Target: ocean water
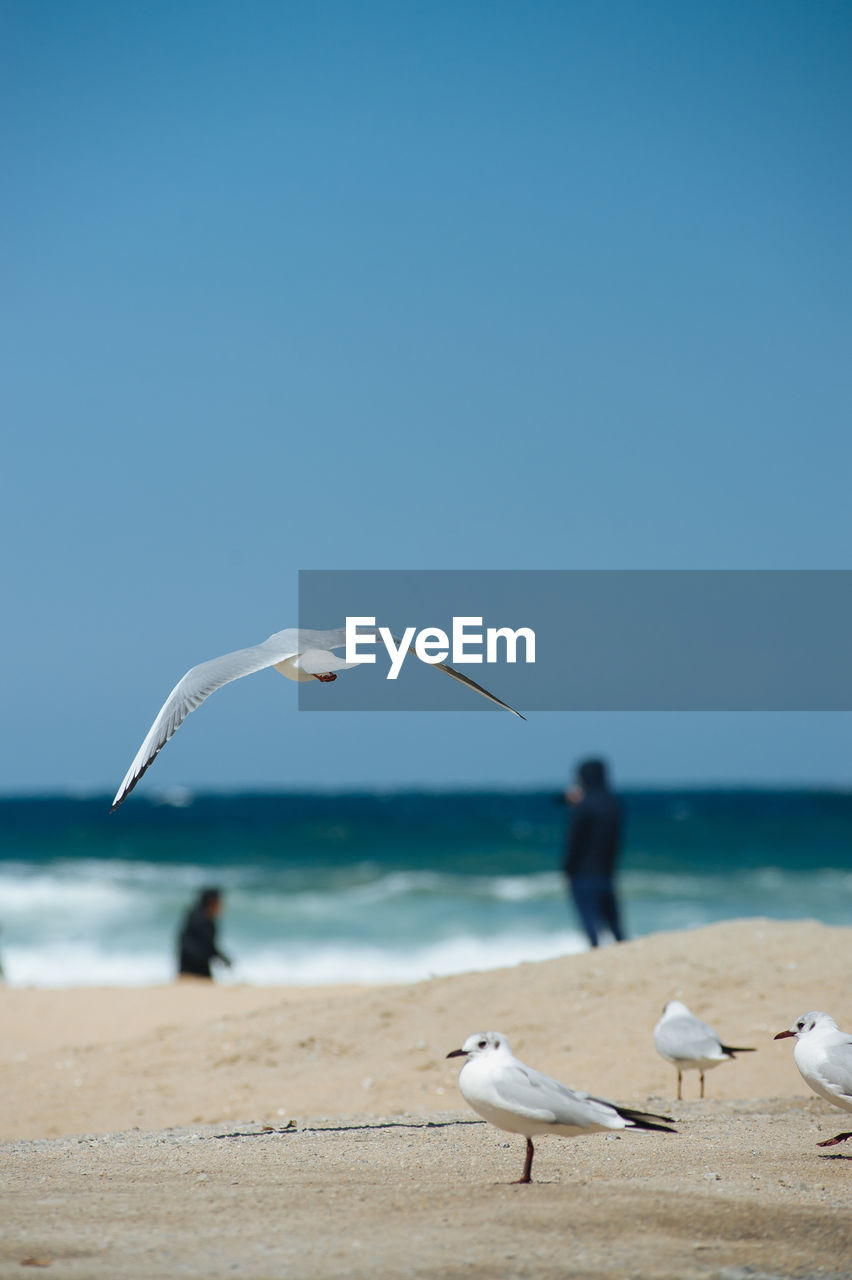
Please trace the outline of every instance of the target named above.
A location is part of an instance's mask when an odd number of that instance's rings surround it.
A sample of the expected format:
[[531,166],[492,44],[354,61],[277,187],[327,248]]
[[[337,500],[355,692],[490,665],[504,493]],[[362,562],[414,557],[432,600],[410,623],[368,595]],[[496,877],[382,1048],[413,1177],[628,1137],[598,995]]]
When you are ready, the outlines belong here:
[[[566,813],[554,795],[527,793],[295,794],[200,795],[177,791],[132,797],[115,815],[108,815],[109,797],[0,799],[0,960],[11,985],[134,985],[169,981],[174,975],[174,940],[181,915],[199,889],[213,883],[226,892],[219,943],[236,961],[220,980],[264,984],[399,981],[536,960],[584,949],[559,869]],[[752,915],[852,924],[852,793],[835,791],[678,791],[625,792],[626,838],[620,881],[626,924],[633,935]]]

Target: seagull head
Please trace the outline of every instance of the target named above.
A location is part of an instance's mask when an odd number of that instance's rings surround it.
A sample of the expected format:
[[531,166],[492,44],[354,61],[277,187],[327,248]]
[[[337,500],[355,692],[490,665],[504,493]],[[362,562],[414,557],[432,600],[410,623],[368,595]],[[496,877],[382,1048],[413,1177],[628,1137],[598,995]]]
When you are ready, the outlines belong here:
[[447,1054],[447,1058],[464,1057],[468,1060],[490,1054],[503,1052],[511,1053],[508,1043],[504,1036],[495,1031],[487,1031],[470,1035],[466,1040],[461,1048],[454,1050]]
[[688,1008],[681,1000],[669,1000],[663,1008],[662,1013],[664,1017],[669,1016],[677,1016],[684,1015],[691,1016]]
[[821,1011],[811,1011],[798,1017],[789,1029],[780,1032],[773,1036],[775,1040],[791,1037],[799,1037],[815,1030],[837,1030],[837,1025],[834,1019],[826,1013]]

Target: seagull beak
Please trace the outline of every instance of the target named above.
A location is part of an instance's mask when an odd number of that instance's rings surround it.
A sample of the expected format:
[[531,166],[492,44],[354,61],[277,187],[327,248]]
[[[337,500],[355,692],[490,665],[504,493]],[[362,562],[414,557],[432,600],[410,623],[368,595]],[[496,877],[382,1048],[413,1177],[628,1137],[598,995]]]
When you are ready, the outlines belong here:
[[792,1031],[787,1030],[777,1033],[774,1037],[774,1039],[777,1040],[785,1038],[794,1037],[796,1033]]
[[461,1056],[467,1056],[465,1051],[462,1049],[456,1049],[456,1050],[450,1052],[445,1056],[449,1059]]

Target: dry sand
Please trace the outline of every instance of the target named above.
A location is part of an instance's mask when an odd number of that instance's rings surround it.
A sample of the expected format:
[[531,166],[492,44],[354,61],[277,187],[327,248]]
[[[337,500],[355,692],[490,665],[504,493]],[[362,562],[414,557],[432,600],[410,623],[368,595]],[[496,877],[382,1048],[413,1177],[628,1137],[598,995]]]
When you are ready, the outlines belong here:
[[[817,1148],[816,1142],[848,1126],[846,1115],[813,1097],[796,1071],[789,1042],[773,1043],[772,1035],[809,1008],[826,1008],[848,1027],[852,929],[751,920],[650,937],[582,956],[400,987],[297,989],[226,987],[190,982],[143,990],[0,991],[0,1135],[3,1139],[0,1276],[22,1275],[21,1265],[49,1264],[52,1276],[130,1278],[177,1276],[304,1277],[345,1276],[600,1277],[837,1278],[852,1275],[849,1199],[852,1151]],[[505,1185],[521,1171],[524,1142],[475,1121],[456,1091],[457,1065],[444,1059],[472,1030],[503,1030],[519,1056],[575,1087],[676,1115],[679,1133],[541,1139],[530,1188]],[[650,1033],[664,1001],[677,995],[732,1043],[753,1044],[759,1050],[707,1074],[708,1099],[697,1102],[697,1075],[685,1076],[686,1101],[674,1103],[675,1071],[655,1054]]]

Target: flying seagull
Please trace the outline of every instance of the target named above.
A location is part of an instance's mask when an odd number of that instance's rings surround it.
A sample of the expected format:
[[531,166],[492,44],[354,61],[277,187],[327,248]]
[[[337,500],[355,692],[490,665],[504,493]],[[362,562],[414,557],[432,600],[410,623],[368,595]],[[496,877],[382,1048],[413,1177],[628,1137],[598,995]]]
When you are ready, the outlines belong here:
[[523,1173],[518,1184],[530,1183],[534,1151],[532,1136],[551,1132],[566,1137],[608,1130],[638,1129],[674,1132],[671,1118],[620,1107],[584,1092],[575,1092],[559,1082],[527,1066],[514,1057],[504,1036],[494,1030],[470,1035],[462,1047],[447,1054],[448,1058],[465,1057],[459,1076],[459,1087],[467,1103],[487,1121],[505,1131],[526,1136],[526,1155]]
[[704,1099],[704,1077],[705,1071],[733,1058],[737,1053],[754,1052],[751,1048],[724,1046],[714,1029],[693,1015],[684,1003],[676,999],[667,1003],[653,1033],[654,1044],[660,1055],[676,1067],[678,1080],[678,1100],[682,1100],[682,1071],[696,1068],[700,1073],[700,1097]]
[[[301,682],[317,679],[322,682],[335,681],[338,672],[360,664],[346,662],[332,651],[344,647],[346,642],[345,628],[324,631],[301,629],[287,629],[273,634],[260,644],[233,652],[202,663],[190,669],[172,690],[159,712],[130,766],[115,796],[110,811],[114,811],[132,790],[189,713],[197,709],[208,696],[226,683],[272,666],[287,678]],[[438,669],[520,718],[525,717],[464,674],[444,663],[435,663]]]
[[[774,1039],[796,1037],[794,1060],[803,1078],[815,1093],[844,1110],[852,1111],[852,1035],[839,1030],[833,1018],[825,1012],[813,1011],[800,1016],[789,1029],[778,1033]],[[822,1147],[834,1146],[852,1138],[852,1130],[816,1144]]]

